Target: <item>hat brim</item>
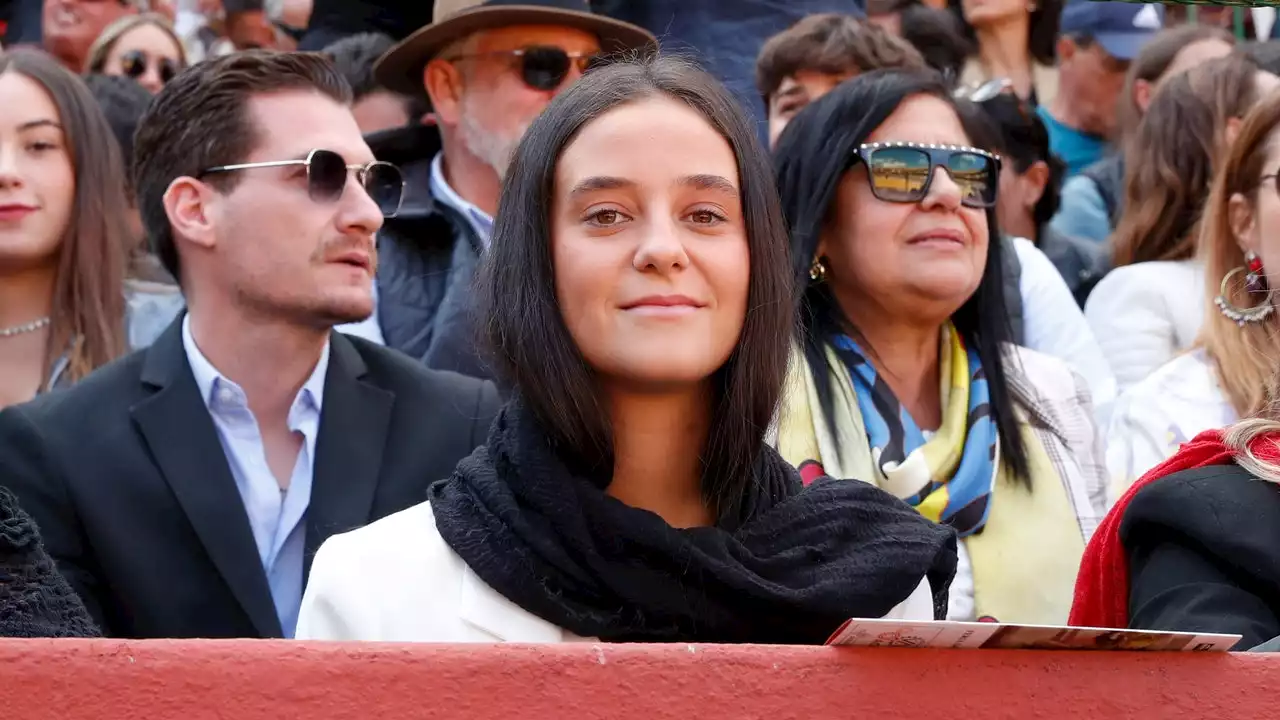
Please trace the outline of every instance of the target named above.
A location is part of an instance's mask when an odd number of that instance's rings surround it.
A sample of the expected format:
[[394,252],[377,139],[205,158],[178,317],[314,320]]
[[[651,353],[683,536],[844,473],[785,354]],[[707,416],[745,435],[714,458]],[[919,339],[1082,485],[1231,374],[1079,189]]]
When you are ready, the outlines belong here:
[[382,85],[398,92],[414,95],[423,93],[423,68],[445,46],[478,31],[513,25],[552,25],[579,29],[597,35],[602,52],[611,53],[657,47],[658,41],[651,33],[635,25],[592,13],[535,6],[497,6],[478,8],[460,13],[440,22],[424,26],[386,52],[374,66],[375,79]]
[[1093,37],[1109,55],[1119,60],[1130,61],[1137,57],[1141,50],[1157,33],[1150,32],[1132,33],[1111,33],[1097,33]]

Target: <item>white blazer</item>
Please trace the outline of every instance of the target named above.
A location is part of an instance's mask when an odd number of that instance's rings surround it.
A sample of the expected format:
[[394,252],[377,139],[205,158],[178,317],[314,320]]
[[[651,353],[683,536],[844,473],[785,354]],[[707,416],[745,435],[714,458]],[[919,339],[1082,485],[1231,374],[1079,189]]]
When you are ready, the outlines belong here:
[[[520,608],[479,579],[439,535],[429,503],[423,503],[354,531],[329,538],[315,555],[297,626],[296,639],[462,643],[477,642],[553,643],[595,640],[575,635]],[[926,578],[908,598],[885,617],[912,620],[933,620],[933,598]]]

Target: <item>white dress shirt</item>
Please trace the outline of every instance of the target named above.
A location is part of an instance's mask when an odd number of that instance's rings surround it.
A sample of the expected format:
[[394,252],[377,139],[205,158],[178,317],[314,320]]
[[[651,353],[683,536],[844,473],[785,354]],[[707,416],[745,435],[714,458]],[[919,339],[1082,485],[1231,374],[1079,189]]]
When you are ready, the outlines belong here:
[[[521,608],[481,580],[439,534],[430,503],[422,503],[354,531],[328,538],[315,556],[297,630],[298,639],[374,641],[473,643],[555,643],[587,640]],[[904,601],[887,613],[886,619],[934,620],[932,593],[926,577]]]
[[436,155],[431,164],[429,184],[432,196],[438,202],[442,202],[458,212],[467,220],[477,234],[483,247],[487,247],[491,236],[494,222],[493,218],[475,205],[464,199],[448,184],[443,171],[443,151]]
[[311,495],[313,466],[330,351],[327,343],[311,375],[297,394],[288,414],[288,425],[291,431],[303,434],[304,441],[295,463],[288,488],[282,491],[268,464],[260,430],[242,389],[217,371],[198,348],[191,333],[189,315],[183,319],[183,343],[196,383],[212,419],[248,518],[284,636],[293,637],[302,596],[306,529],[305,518]]

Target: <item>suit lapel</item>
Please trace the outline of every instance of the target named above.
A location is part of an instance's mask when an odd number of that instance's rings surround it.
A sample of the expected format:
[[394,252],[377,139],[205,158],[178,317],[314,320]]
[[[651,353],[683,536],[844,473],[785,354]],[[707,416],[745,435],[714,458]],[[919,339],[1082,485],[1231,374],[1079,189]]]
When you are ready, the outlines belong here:
[[394,402],[394,394],[362,380],[368,370],[356,347],[343,335],[335,332],[331,337],[331,359],[325,385],[321,420],[314,466],[312,492],[307,518],[306,556],[304,578],[309,575],[311,561],[320,544],[331,535],[355,529],[370,522],[374,496],[376,490]]
[[262,638],[282,637],[282,631],[249,522],[212,420],[199,393],[182,344],[182,317],[178,318],[147,352],[141,381],[156,391],[132,409],[132,416],[165,478],[208,554]]

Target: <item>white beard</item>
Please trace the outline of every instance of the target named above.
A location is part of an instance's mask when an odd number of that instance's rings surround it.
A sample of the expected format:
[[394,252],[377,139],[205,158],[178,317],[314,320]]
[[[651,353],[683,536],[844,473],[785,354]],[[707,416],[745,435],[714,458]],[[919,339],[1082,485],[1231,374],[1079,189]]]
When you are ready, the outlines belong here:
[[527,129],[527,124],[518,128],[514,137],[504,137],[492,132],[482,124],[480,120],[464,106],[459,122],[461,141],[471,154],[493,169],[497,174],[500,181],[504,178],[521,138]]

